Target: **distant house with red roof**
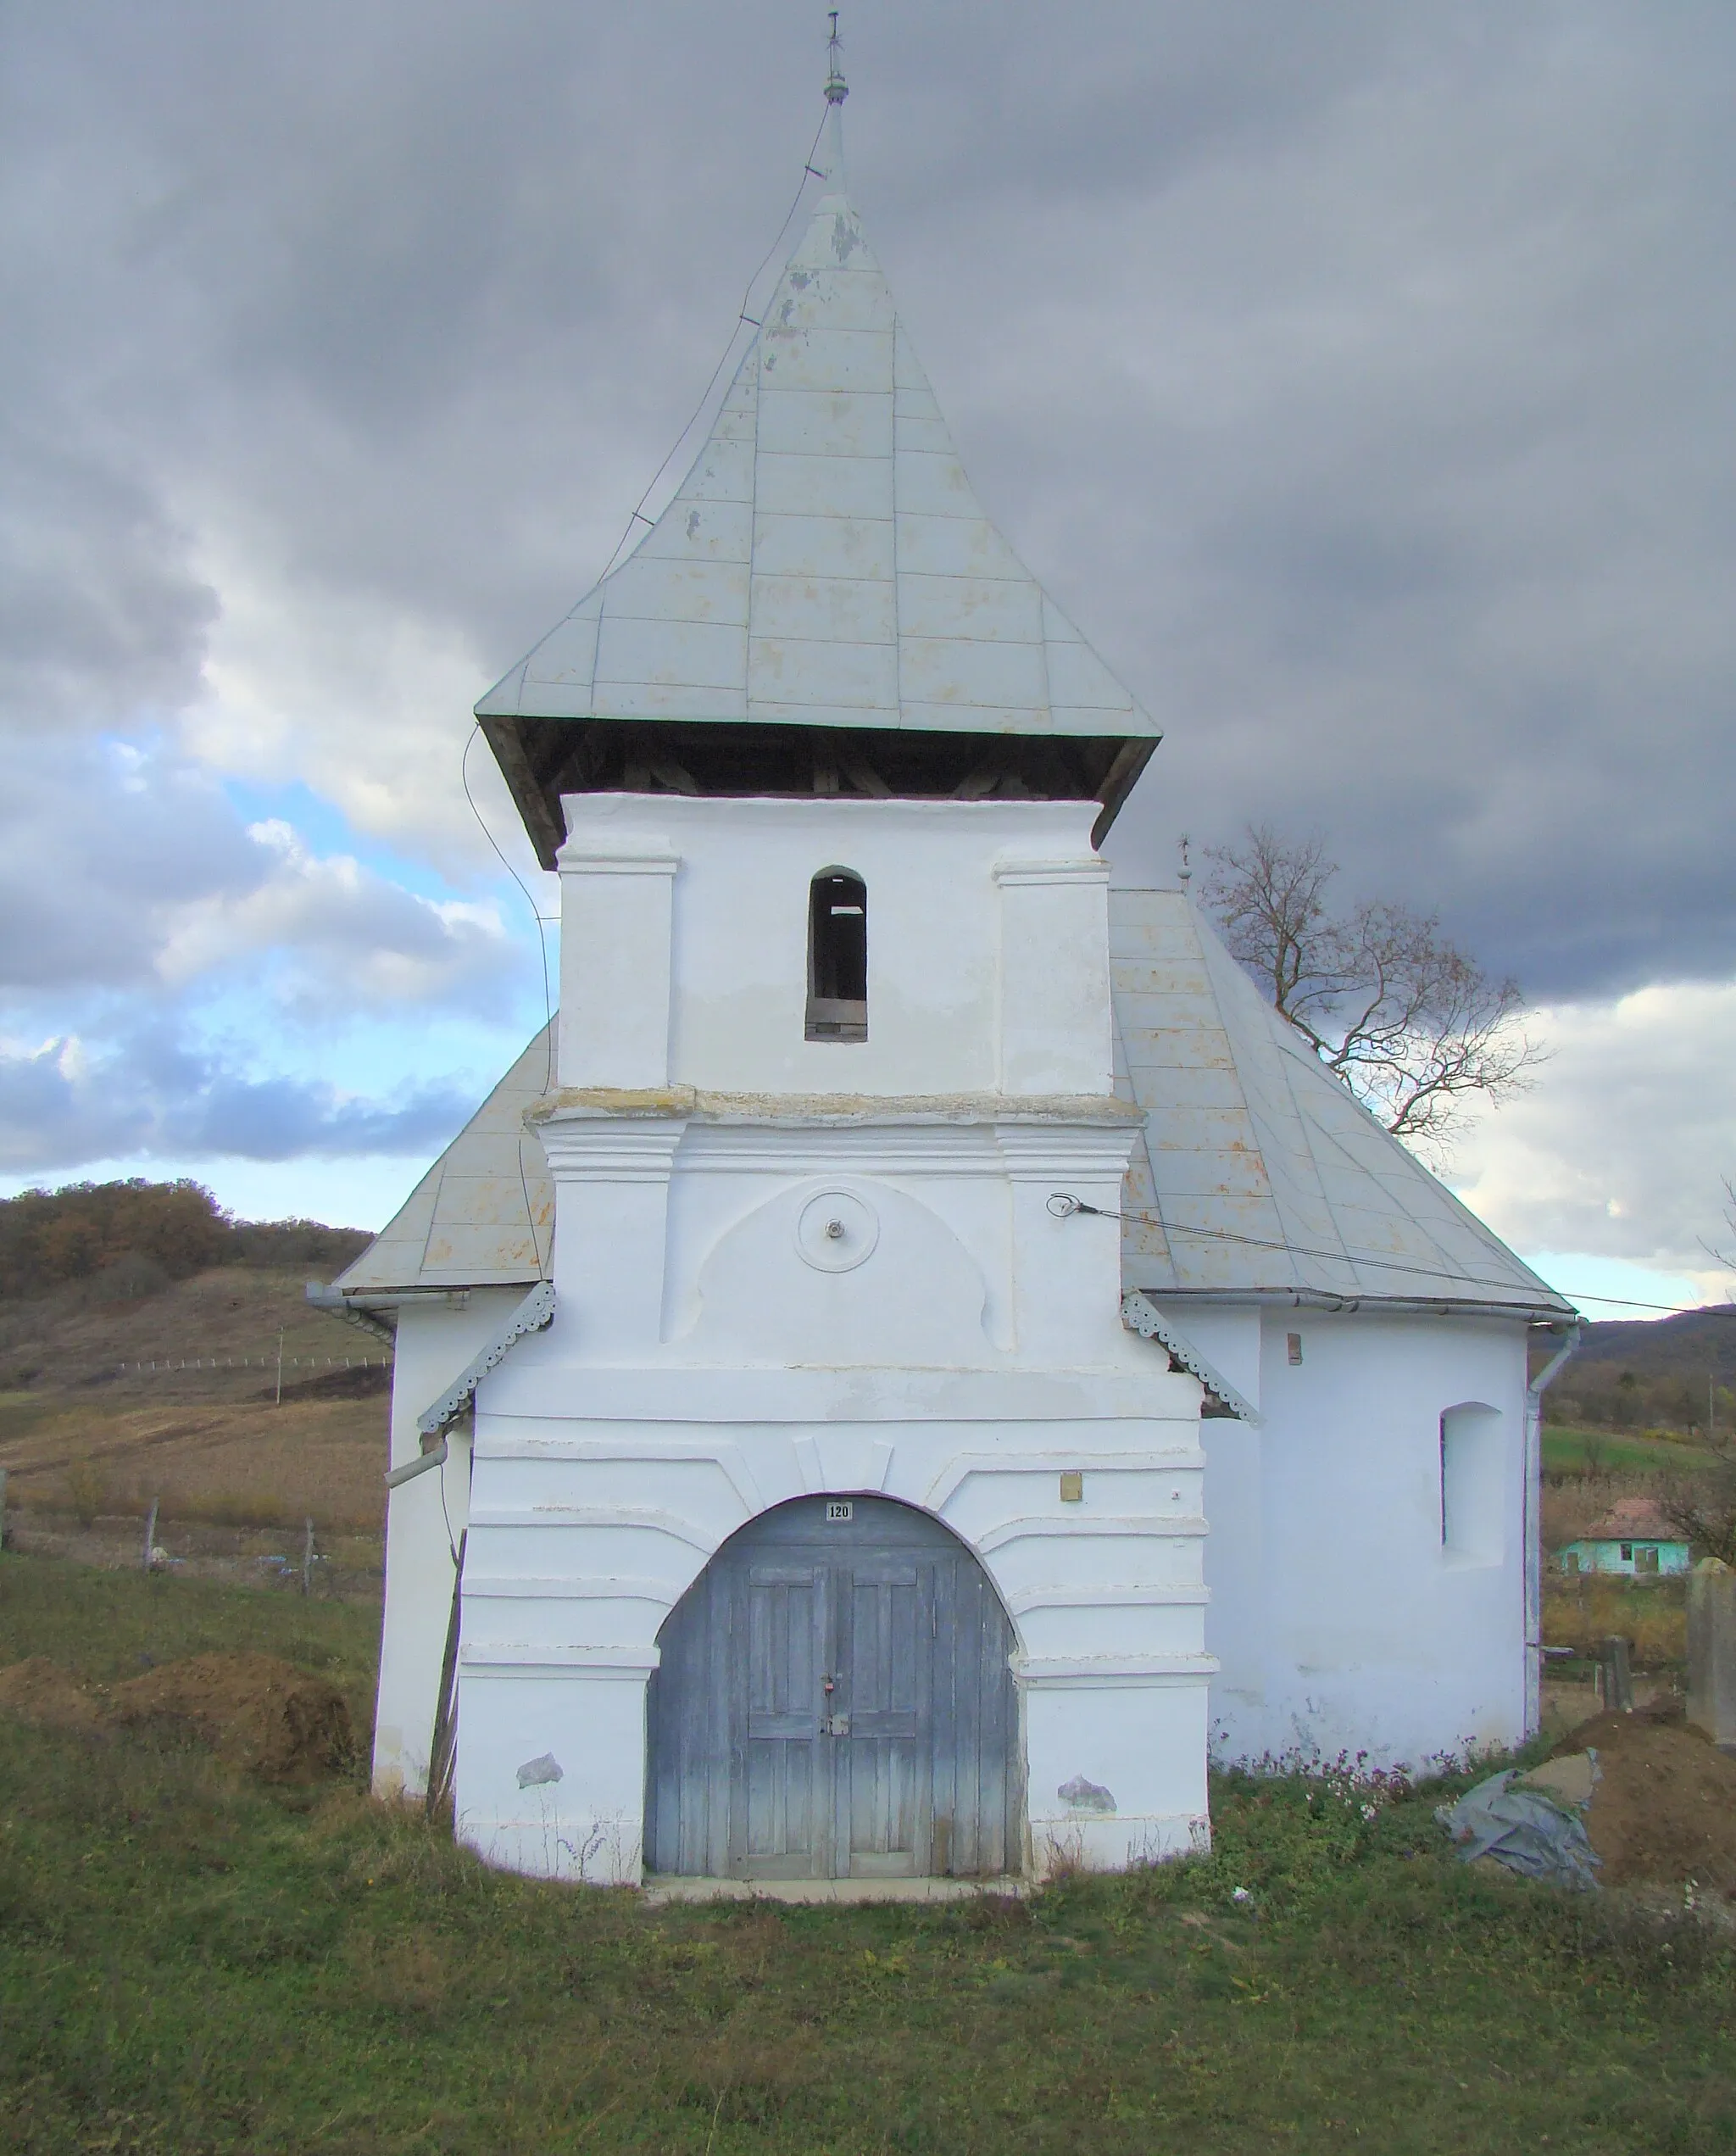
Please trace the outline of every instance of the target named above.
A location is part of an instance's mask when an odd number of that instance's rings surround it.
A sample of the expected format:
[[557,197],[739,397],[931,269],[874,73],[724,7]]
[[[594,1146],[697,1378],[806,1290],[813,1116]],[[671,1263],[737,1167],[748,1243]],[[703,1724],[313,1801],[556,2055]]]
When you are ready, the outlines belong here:
[[1689,1546],[1666,1521],[1655,1500],[1639,1497],[1621,1500],[1602,1518],[1556,1553],[1560,1571],[1568,1574],[1591,1573],[1642,1577],[1686,1574],[1690,1565]]

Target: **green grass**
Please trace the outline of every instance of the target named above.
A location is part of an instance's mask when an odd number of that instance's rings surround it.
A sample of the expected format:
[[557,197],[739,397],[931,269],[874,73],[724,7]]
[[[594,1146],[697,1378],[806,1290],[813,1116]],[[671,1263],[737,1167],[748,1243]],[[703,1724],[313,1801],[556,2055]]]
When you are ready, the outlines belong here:
[[[0,2146],[19,2151],[376,2151],[938,2152],[1339,2151],[1357,2142],[1389,2152],[1685,2151],[1736,2147],[1732,1956],[1694,1922],[1644,1917],[1612,1894],[1578,1901],[1471,1874],[1444,1857],[1429,1792],[1363,1813],[1360,1793],[1326,1780],[1221,1780],[1214,1855],[1193,1864],[1061,1885],[1031,1900],[909,1908],[645,1909],[636,1895],[542,1886],[487,1873],[415,1814],[375,1806],[357,1789],[275,1797],[161,1741],[62,1740],[9,1724],[0,1740]],[[342,1656],[344,1613],[173,1581],[119,1580],[14,1558],[1,1562],[0,1654],[29,1637],[99,1674],[146,1637],[203,1643],[221,1607],[250,1644],[284,1646],[296,1621]],[[91,1620],[81,1642],[73,1613],[88,1592]]]
[[255,1651],[276,1654],[326,1677],[344,1691],[356,1730],[370,1731],[381,1624],[379,1604],[309,1598],[280,1589],[248,1590],[142,1571],[107,1572],[8,1552],[0,1554],[0,1664],[44,1656],[102,1684],[136,1676],[147,1665],[213,1651]]
[[1594,1467],[1602,1474],[1631,1474],[1687,1473],[1706,1465],[1713,1456],[1704,1447],[1690,1442],[1545,1424],[1542,1433],[1543,1466],[1547,1474],[1583,1473]]

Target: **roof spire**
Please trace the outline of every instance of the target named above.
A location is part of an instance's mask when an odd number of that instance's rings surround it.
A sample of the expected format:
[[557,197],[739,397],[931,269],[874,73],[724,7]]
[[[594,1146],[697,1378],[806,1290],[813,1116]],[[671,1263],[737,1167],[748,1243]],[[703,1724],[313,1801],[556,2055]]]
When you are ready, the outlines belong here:
[[849,93],[841,64],[841,42],[837,28],[839,10],[829,10],[828,75],[824,87],[827,107],[824,126],[824,169],[831,193],[843,194],[845,183],[841,120],[842,105]]
[[828,12],[831,28],[828,43],[829,73],[824,91],[829,105],[841,105],[848,94],[848,86],[843,75],[841,64],[841,41],[838,31],[839,10],[833,9]]

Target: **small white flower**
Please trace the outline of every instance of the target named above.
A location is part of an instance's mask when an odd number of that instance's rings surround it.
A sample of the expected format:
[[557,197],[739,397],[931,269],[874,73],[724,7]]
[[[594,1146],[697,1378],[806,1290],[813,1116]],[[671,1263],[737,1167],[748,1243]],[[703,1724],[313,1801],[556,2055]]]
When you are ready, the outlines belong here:
[[1239,1904],[1249,1902],[1252,1898],[1250,1891],[1244,1887],[1239,1886],[1233,1890],[1231,1897],[1233,1903]]

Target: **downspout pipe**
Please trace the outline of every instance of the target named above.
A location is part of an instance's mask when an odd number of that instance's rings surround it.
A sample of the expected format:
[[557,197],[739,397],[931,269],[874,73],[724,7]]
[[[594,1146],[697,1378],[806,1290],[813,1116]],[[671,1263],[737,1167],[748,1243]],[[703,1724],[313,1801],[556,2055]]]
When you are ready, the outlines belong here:
[[442,1432],[431,1449],[424,1451],[416,1457],[387,1473],[383,1478],[387,1490],[394,1490],[426,1473],[443,1466],[448,1458],[448,1436]]
[[1527,1386],[1525,1396],[1524,1450],[1524,1616],[1526,1652],[1525,1730],[1527,1737],[1536,1735],[1541,1728],[1541,1685],[1544,1656],[1542,1638],[1541,1437],[1544,1391],[1581,1344],[1581,1326],[1577,1321],[1571,1325],[1563,1345]]

